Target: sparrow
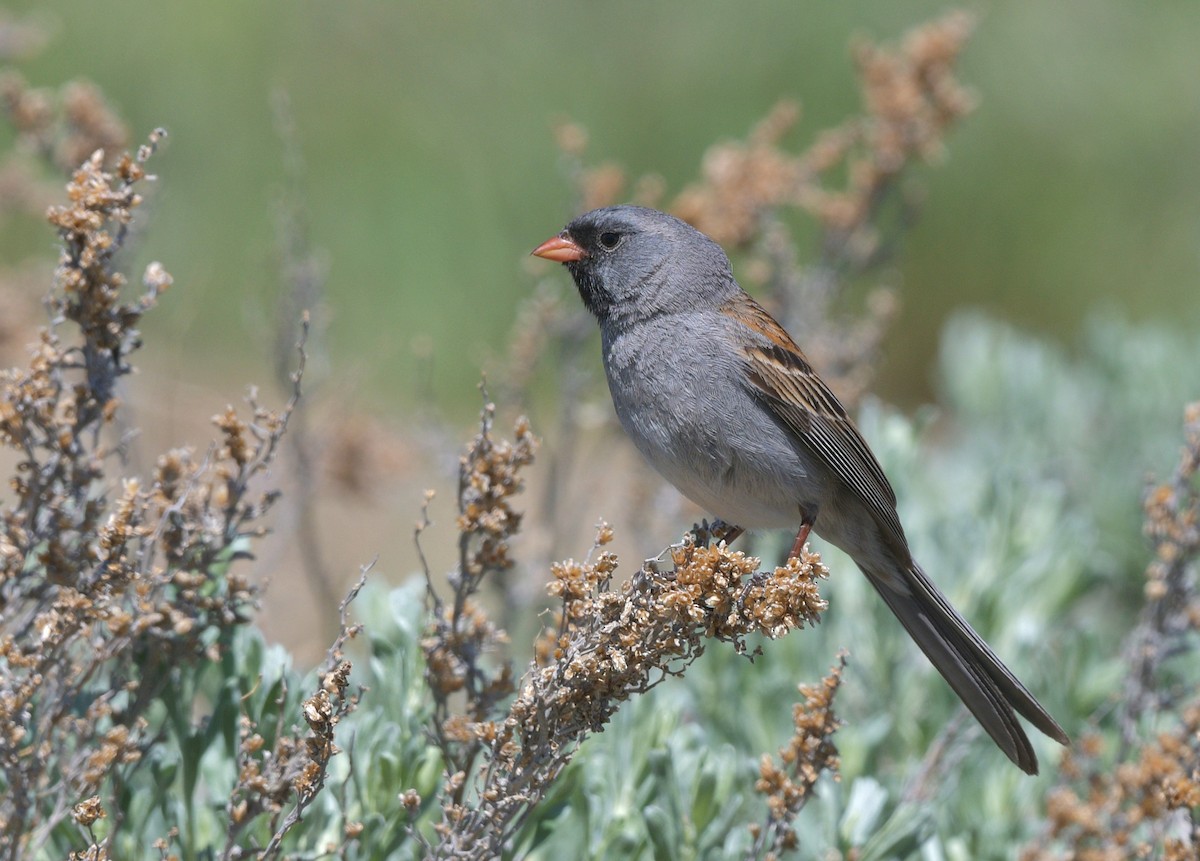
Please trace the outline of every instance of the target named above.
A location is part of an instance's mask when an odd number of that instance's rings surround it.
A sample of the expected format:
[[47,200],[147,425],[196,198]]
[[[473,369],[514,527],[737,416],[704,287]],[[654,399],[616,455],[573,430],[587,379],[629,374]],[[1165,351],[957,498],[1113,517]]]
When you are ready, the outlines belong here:
[[651,465],[695,504],[733,526],[728,541],[747,529],[798,528],[790,555],[798,555],[812,531],[850,556],[906,630],[998,746],[1024,772],[1036,775],[1039,763],[1017,713],[1057,743],[1070,744],[1061,727],[954,608],[914,560],[896,510],[896,497],[881,467],[845,409],[785,329],[735,281],[728,258],[717,243],[677,217],[641,206],[612,206],[582,214],[531,254],[565,264],[601,331],[604,368],[615,411],[628,436]]

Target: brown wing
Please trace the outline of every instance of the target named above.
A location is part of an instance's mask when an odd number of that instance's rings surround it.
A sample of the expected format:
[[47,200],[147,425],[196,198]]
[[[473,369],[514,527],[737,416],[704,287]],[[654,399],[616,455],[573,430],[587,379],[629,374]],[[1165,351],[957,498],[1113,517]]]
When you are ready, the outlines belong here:
[[895,510],[896,497],[878,462],[837,398],[815,371],[800,349],[773,317],[748,295],[743,294],[721,307],[723,313],[765,338],[770,344],[749,346],[744,350],[748,380],[767,404],[809,451],[842,477],[900,546],[905,546],[904,534]]

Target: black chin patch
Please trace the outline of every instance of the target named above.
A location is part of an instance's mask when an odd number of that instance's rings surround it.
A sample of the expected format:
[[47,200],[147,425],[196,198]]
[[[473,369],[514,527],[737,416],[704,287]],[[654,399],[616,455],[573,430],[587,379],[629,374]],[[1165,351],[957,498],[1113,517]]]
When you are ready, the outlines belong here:
[[604,321],[608,315],[611,304],[611,297],[604,289],[586,260],[567,263],[567,267],[575,282],[584,305],[598,320]]

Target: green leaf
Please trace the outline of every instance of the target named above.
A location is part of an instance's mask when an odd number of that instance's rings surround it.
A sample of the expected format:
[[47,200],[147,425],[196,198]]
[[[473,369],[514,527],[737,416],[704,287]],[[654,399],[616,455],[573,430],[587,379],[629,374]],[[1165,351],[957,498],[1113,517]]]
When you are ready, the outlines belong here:
[[645,821],[647,834],[652,845],[654,861],[679,861],[679,822],[668,810],[656,804],[651,804],[644,809],[643,814]]
[[889,797],[887,790],[877,781],[869,777],[860,777],[852,782],[839,830],[844,843],[849,846],[859,846],[864,844],[876,829]]

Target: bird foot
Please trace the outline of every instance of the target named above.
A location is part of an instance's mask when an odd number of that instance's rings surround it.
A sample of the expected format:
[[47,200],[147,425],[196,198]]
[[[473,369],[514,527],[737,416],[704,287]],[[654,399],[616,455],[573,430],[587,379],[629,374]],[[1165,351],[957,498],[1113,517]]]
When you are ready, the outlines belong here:
[[692,531],[696,537],[698,546],[708,547],[711,541],[723,541],[728,545],[738,538],[745,530],[741,527],[727,523],[720,519],[714,519],[711,523],[705,519],[699,525],[694,525]]

